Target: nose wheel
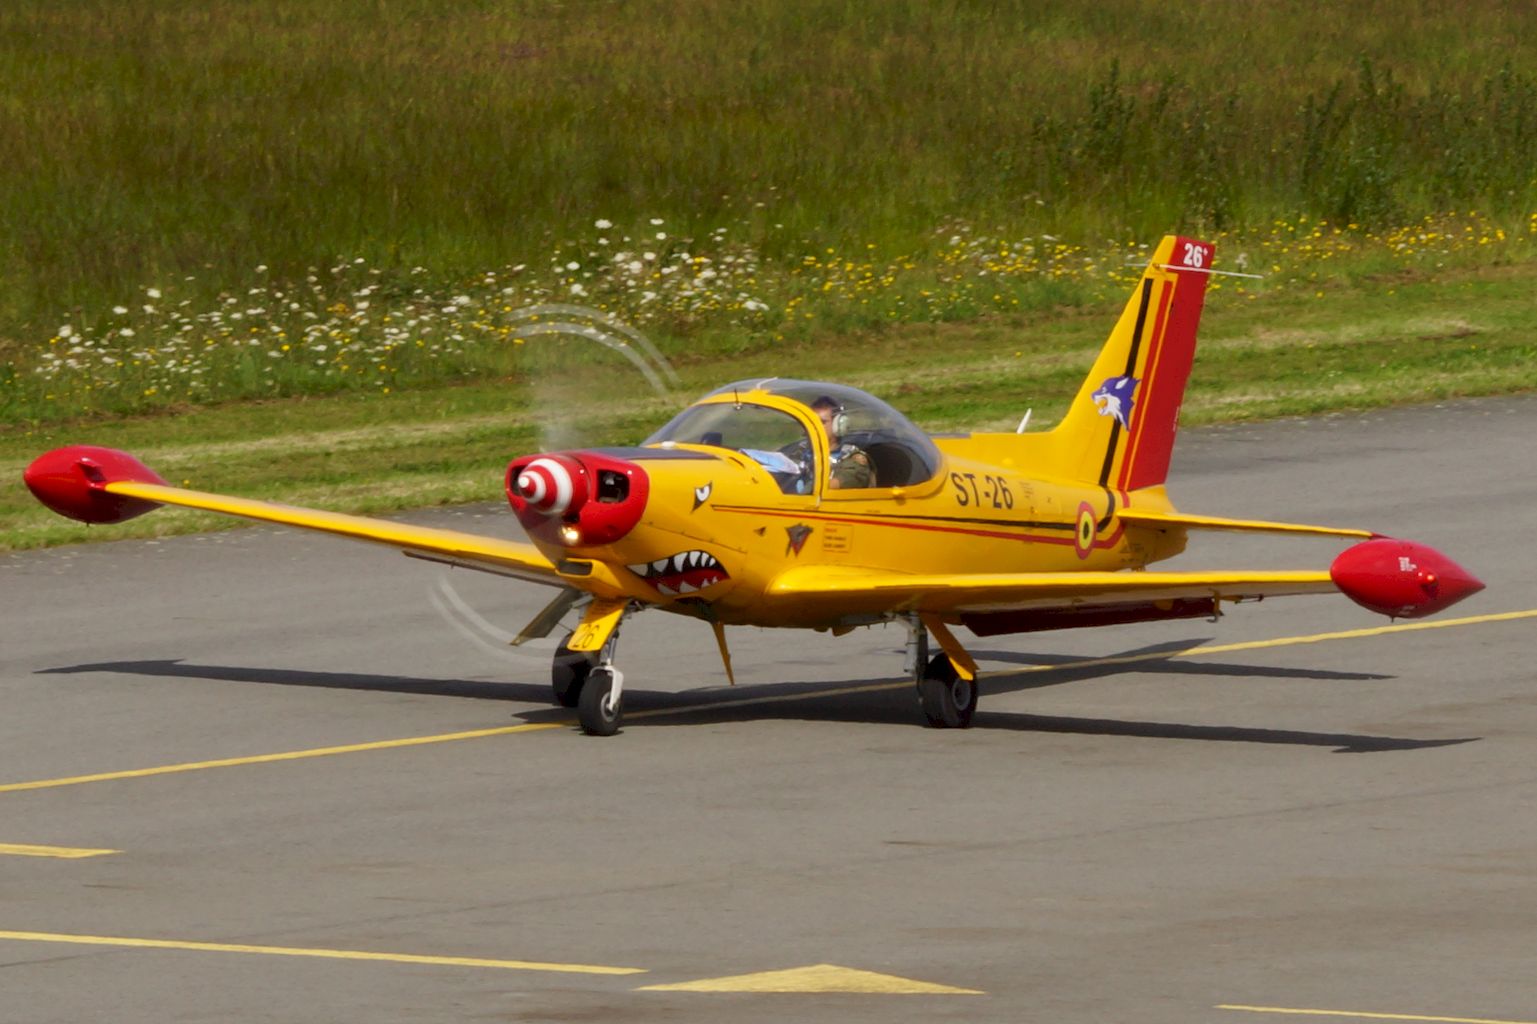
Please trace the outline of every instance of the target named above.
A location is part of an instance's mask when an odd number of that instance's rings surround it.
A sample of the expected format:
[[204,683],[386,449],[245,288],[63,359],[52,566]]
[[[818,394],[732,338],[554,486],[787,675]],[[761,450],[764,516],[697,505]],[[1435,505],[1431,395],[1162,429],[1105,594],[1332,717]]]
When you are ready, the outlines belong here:
[[611,736],[619,731],[623,718],[622,673],[611,665],[604,665],[592,669],[581,689],[578,705],[578,715],[581,728],[588,735]]

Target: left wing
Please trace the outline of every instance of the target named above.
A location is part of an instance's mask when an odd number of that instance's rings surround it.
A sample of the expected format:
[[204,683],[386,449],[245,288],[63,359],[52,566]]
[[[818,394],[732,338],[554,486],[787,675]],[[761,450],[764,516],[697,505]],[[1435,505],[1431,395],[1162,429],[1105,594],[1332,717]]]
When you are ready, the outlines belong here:
[[923,613],[949,616],[1022,610],[1075,609],[1196,599],[1241,600],[1339,591],[1329,571],[1169,572],[1123,571],[912,575],[851,567],[810,566],[793,568],[779,575],[767,590],[771,600],[791,602],[799,609],[837,614]]

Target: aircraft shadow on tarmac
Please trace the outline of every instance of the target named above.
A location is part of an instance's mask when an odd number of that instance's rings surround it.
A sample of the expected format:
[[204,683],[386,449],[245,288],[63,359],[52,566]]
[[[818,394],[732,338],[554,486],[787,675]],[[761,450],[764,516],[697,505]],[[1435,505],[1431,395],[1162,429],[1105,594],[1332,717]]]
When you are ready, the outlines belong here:
[[[1174,660],[1173,656],[1205,641],[1174,641],[1095,659],[998,651],[975,652],[978,662],[1027,663],[1026,670],[985,673],[980,684],[984,701],[974,720],[974,729],[1330,747],[1343,754],[1431,748],[1472,742],[1482,737],[1427,739],[1231,726],[1059,716],[986,710],[986,697],[1131,673],[1327,681],[1366,681],[1393,678],[1379,674]],[[632,684],[626,687],[626,729],[697,724],[703,721],[793,720],[908,725],[921,721],[913,691],[888,676],[831,683],[825,681],[773,683],[672,692],[648,691]],[[551,698],[548,684],[427,678],[191,664],[175,659],[91,663],[38,670],[43,675],[107,673],[234,682],[547,704]],[[556,707],[516,713],[515,717],[533,723],[559,721],[571,713]]]

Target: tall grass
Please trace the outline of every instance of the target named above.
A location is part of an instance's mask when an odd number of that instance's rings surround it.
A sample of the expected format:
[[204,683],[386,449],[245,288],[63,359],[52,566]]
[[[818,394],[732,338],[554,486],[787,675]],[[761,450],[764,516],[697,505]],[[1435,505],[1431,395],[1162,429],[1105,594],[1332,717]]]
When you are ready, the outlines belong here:
[[1009,238],[1050,232],[1080,242],[1148,240],[1168,230],[1244,232],[1299,215],[1379,229],[1458,209],[1521,225],[1537,203],[1537,20],[1531,5],[1496,2],[1305,2],[1002,0],[656,0],[505,3],[475,0],[7,0],[0,16],[0,351],[11,361],[46,341],[59,321],[132,300],[147,284],[181,280],[208,298],[278,281],[302,282],[311,269],[358,257],[390,274],[420,267],[445,288],[487,270],[542,257],[605,217],[626,225],[663,217],[674,238],[703,238],[724,225],[765,260],[791,263],[826,246],[923,255],[950,221]]

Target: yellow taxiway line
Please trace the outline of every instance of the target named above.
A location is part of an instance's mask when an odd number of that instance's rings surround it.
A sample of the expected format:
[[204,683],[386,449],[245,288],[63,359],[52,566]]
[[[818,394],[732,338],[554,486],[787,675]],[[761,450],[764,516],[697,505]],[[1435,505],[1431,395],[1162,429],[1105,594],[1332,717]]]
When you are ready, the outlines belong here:
[[122,851],[107,849],[76,848],[36,845],[0,843],[0,855],[7,855],[67,859],[77,859],[114,854]]
[[570,722],[529,723],[530,724],[335,746],[160,766],[155,767],[7,784],[0,784],[0,793],[23,791],[178,773],[226,767],[278,762],[449,742],[569,727]]
[[0,940],[208,952],[217,952],[328,959],[504,969],[509,970],[598,975],[630,975],[647,973],[644,969],[596,965],[552,963],[531,961],[407,954],[364,951],[202,942],[143,938],[0,930]]
[[1417,1022],[1437,1022],[1441,1024],[1537,1024],[1537,1022],[1465,1017],[1424,1015],[1355,1011],[1274,1007],[1231,1004],[1218,1004],[1217,1009],[1271,1014],[1305,1016],[1326,1016],[1353,1019]]
[[[166,765],[148,768],[4,784],[0,784],[0,794],[247,765],[281,762],[570,728],[572,720],[562,720],[248,756]],[[1406,623],[1344,631],[1190,648],[1184,650],[1106,657],[1013,668],[1002,674],[1015,675],[1156,662],[1254,650],[1374,637],[1425,630],[1442,629],[1537,618],[1537,609],[1452,619]],[[913,684],[906,680],[695,704],[631,713],[626,717],[639,719],[904,689]]]

